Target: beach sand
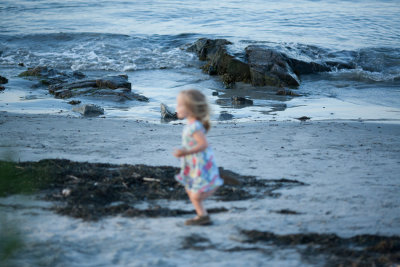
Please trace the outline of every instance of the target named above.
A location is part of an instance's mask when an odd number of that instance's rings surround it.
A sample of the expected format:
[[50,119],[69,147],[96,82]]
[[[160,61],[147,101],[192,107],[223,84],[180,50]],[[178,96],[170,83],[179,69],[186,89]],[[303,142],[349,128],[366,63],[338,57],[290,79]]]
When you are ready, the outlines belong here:
[[[75,226],[46,227],[38,215],[30,221],[43,223],[24,225],[26,231],[46,232],[50,243],[53,238],[78,235],[75,228],[79,226],[80,231],[85,231],[85,238],[96,233],[96,229],[104,228],[123,244],[130,237],[124,237],[124,231],[140,232],[142,246],[140,250],[131,249],[133,254],[141,253],[143,257],[138,260],[139,265],[153,263],[144,257],[159,249],[158,259],[172,258],[162,263],[179,264],[172,259],[174,254],[179,254],[179,245],[171,246],[172,252],[166,249],[171,243],[178,244],[183,237],[199,233],[217,247],[232,248],[239,237],[238,229],[268,231],[277,234],[308,233],[333,233],[344,238],[365,234],[387,236],[400,235],[400,199],[399,195],[400,181],[400,125],[378,122],[346,121],[311,121],[304,122],[274,122],[228,123],[214,124],[208,135],[208,141],[214,150],[219,166],[244,175],[253,175],[260,179],[293,179],[307,184],[302,186],[277,190],[276,196],[243,201],[222,203],[214,199],[205,204],[209,207],[226,207],[230,212],[213,214],[214,225],[207,228],[188,229],[179,225],[186,217],[162,219],[140,218],[131,219],[107,218],[100,222],[84,226],[76,219],[67,219],[58,215],[45,215],[51,222],[58,221],[60,226],[66,224],[65,219]],[[172,150],[180,146],[182,124],[154,124],[129,120],[101,118],[85,118],[48,115],[25,115],[0,112],[0,153],[3,160],[12,158],[17,161],[34,161],[59,158],[82,162],[86,161],[119,164],[144,164],[154,166],[179,166],[179,161],[172,156]],[[289,266],[299,262],[297,251],[282,251],[268,256],[275,259],[276,264],[285,263]],[[260,251],[250,251],[245,256],[232,254],[230,258],[219,262],[225,264],[234,263],[238,259],[245,262]],[[119,255],[118,264],[129,263],[129,256],[122,253],[126,247],[116,246],[114,256]],[[189,203],[163,202],[159,205],[176,206],[192,209]],[[222,252],[217,250],[209,255],[217,264]],[[208,251],[199,249],[192,257],[206,256]],[[115,224],[120,225],[122,219],[125,231],[115,229]],[[161,241],[156,238],[161,235],[168,240]],[[253,265],[263,262],[261,257]],[[22,212],[18,220],[24,221]],[[106,247],[97,247],[102,252]]]

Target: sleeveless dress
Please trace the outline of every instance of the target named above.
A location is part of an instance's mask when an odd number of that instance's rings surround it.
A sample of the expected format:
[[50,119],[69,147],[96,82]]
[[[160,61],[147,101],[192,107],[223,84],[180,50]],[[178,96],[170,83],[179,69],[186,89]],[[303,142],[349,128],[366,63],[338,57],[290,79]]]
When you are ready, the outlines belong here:
[[[175,176],[175,179],[189,190],[196,193],[206,192],[214,189],[223,184],[223,181],[219,174],[219,170],[216,163],[212,149],[208,146],[205,150],[193,154],[187,155],[181,158],[181,168],[180,173]],[[192,134],[197,131],[202,131],[205,135],[206,131],[201,122],[194,120],[196,121],[190,122],[184,127],[182,137],[182,147],[189,150],[196,146],[197,143]]]

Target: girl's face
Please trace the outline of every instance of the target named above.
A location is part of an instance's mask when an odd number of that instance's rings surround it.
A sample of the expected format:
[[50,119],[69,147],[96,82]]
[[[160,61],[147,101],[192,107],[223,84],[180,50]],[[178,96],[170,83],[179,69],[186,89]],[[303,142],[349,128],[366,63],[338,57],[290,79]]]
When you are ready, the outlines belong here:
[[177,97],[177,105],[176,109],[178,118],[181,119],[188,118],[186,117],[190,116],[190,113],[185,104],[182,94],[179,94]]

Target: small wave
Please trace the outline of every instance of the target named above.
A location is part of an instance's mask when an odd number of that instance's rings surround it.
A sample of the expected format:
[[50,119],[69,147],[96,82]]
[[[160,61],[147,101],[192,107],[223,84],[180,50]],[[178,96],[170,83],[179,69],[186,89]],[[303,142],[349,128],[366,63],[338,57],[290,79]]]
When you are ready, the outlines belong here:
[[293,43],[278,43],[264,42],[242,41],[240,45],[231,51],[238,51],[238,47],[250,44],[261,44],[272,48],[293,58],[308,62],[316,62],[321,64],[340,65],[349,69],[345,70],[340,70],[334,69],[332,73],[350,80],[355,80],[377,82],[396,81],[400,80],[400,49],[387,47],[377,47],[365,48],[353,51],[342,50],[334,51],[330,49],[320,47],[312,45]]
[[55,68],[78,70],[105,70],[122,71],[163,68],[181,68],[192,64],[195,57],[191,54],[180,48],[180,46],[187,43],[189,39],[193,39],[193,35],[189,34],[184,34],[176,36],[132,36],[117,34],[79,33],[60,33],[56,34],[41,34],[10,36],[0,35],[0,66],[14,66],[21,62],[28,66],[44,65]]
[[337,78],[346,79],[355,81],[372,82],[391,82],[400,80],[400,49],[383,47],[379,48],[366,48],[355,51],[341,51],[329,54],[330,58],[337,58],[354,66],[354,69],[342,70],[338,71],[336,70],[331,73]]
[[378,83],[379,82],[387,82],[400,81],[400,73],[396,73],[392,74],[392,73],[373,72],[361,69],[362,68],[358,68],[356,69],[350,69],[333,71],[329,73],[332,78],[336,80],[344,80],[364,82],[369,83],[374,82]]
[[[123,71],[182,68],[196,64],[197,60],[196,56],[185,51],[184,46],[200,37],[191,33],[175,35],[169,35],[133,36],[121,34],[81,33],[50,33],[46,34],[14,35],[12,36],[0,35],[0,66],[15,66],[22,61],[27,66],[45,65],[53,68],[79,70],[100,70]],[[290,57],[309,62],[313,61],[323,64],[334,62],[354,69],[350,70],[333,71],[332,73],[351,80],[359,80],[375,82],[396,81],[400,80],[400,48],[378,47],[365,48],[353,51],[341,50],[336,51],[322,47],[298,43],[276,43],[267,41],[237,40],[228,49],[234,54],[239,56],[244,53],[244,48],[251,44],[261,44],[272,48],[284,53]]]

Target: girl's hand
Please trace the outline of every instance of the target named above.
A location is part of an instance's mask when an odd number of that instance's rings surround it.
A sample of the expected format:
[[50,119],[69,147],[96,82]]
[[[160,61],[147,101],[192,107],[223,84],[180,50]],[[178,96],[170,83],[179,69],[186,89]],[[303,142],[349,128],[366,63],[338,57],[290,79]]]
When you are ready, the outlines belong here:
[[179,158],[180,157],[186,156],[187,154],[187,150],[185,149],[178,149],[173,152],[175,153],[173,153],[175,157]]

